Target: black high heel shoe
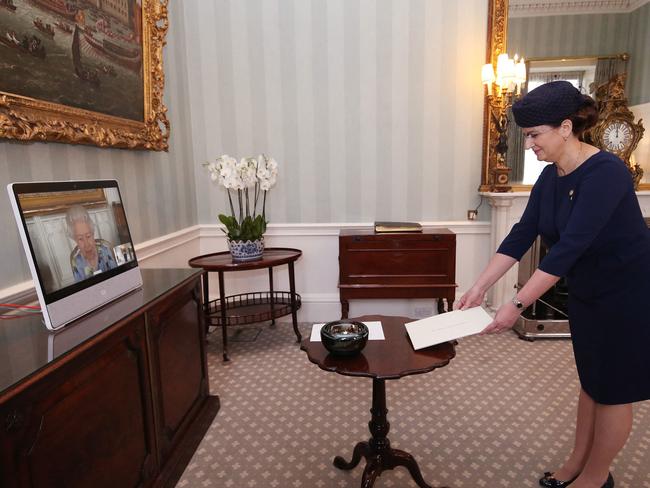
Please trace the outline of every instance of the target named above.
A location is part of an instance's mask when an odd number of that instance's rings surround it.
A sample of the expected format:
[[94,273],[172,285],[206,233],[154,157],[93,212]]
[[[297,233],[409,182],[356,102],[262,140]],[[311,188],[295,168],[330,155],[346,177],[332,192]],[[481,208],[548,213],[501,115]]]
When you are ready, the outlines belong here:
[[[569,486],[579,476],[577,476],[567,481],[563,481],[555,479],[552,472],[545,472],[544,477],[539,480],[539,484],[544,487],[549,488],[563,488]],[[611,488],[609,487],[602,487],[605,488]]]
[[[570,480],[566,481],[562,481],[558,480],[553,477],[553,473],[549,472],[545,472],[544,477],[539,480],[539,484],[544,487],[549,488],[563,488],[569,486],[572,482],[576,480],[578,476],[577,476]],[[615,483],[613,477],[610,472],[606,481],[602,486],[602,488],[615,488]]]
[[603,484],[602,488],[614,488],[615,485],[613,477],[611,473],[609,473],[606,481],[605,484]]

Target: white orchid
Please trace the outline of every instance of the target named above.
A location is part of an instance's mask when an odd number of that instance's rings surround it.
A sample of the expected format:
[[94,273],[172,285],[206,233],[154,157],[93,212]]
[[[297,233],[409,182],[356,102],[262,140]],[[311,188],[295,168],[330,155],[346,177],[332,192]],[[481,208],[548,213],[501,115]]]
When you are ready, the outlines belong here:
[[257,173],[257,161],[253,158],[242,158],[239,163],[237,167],[237,171],[242,181],[243,186],[246,188],[254,187],[257,182],[256,171]]
[[240,176],[237,170],[237,162],[235,158],[230,157],[227,155],[223,155],[217,159],[217,165],[219,173],[218,183],[225,187],[227,189],[233,189],[237,190],[243,188]]
[[[219,219],[228,229],[228,237],[232,240],[254,240],[262,236],[266,228],[265,212],[266,194],[277,183],[278,164],[274,159],[261,155],[256,158],[241,158],[239,162],[234,158],[225,154],[211,162],[203,163],[210,175],[211,180],[227,189],[231,211],[231,216],[220,214]],[[236,190],[239,214],[237,219],[230,190]],[[257,214],[257,207],[261,191],[263,193],[261,214]],[[250,206],[249,189],[253,194],[253,204]]]
[[278,168],[277,162],[272,158],[268,158],[263,155],[259,155],[257,161],[257,177],[262,191],[267,191],[274,186],[277,180]]

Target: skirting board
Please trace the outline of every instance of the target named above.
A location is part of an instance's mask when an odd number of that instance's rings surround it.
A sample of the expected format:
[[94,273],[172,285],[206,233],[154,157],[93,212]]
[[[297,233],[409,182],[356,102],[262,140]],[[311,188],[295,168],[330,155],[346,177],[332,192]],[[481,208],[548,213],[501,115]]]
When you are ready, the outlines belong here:
[[[302,307],[298,314],[300,321],[325,321],[340,318],[341,312],[337,285],[338,281],[338,236],[340,229],[354,227],[371,227],[372,223],[342,224],[270,224],[264,238],[267,247],[294,247],[302,250],[304,255],[295,263],[296,289],[302,298]],[[204,224],[190,227],[135,245],[136,251],[140,265],[144,268],[187,268],[187,261],[197,255],[227,250],[226,238],[219,224]],[[468,288],[491,256],[490,241],[490,223],[481,221],[463,222],[424,222],[423,227],[445,227],[457,233],[457,272],[458,293]],[[436,309],[434,300],[356,300],[350,302],[350,316],[377,313],[408,316],[417,318],[434,314]],[[226,295],[268,289],[268,274],[266,270],[226,274]],[[35,299],[33,284],[31,280],[0,289],[0,301],[24,303]],[[274,289],[279,290],[288,290],[288,274],[282,266],[274,272]],[[210,273],[210,299],[218,298],[218,281],[215,273]],[[289,316],[279,321],[291,321]]]
[[[416,319],[428,317],[437,314],[436,299],[385,299],[377,300],[350,300],[349,305],[349,318],[365,315],[381,314],[385,315],[410,317]],[[302,307],[298,314],[299,321],[306,322],[324,322],[341,319],[341,306],[338,294],[310,295],[312,294],[301,294],[302,302]],[[291,322],[291,315],[279,318],[278,322]]]

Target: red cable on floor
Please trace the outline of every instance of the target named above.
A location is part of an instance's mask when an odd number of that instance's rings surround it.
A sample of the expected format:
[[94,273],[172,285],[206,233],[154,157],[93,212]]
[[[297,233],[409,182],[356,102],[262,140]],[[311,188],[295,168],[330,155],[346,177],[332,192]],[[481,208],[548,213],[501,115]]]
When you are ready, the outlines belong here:
[[23,305],[19,304],[7,303],[0,303],[0,307],[11,308],[22,308],[38,310],[40,311],[40,306]]

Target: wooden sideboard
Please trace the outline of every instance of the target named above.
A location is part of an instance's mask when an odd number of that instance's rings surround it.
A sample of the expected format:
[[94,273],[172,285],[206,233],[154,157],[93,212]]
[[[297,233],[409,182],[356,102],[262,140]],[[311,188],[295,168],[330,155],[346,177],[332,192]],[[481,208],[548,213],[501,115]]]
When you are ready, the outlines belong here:
[[409,298],[438,298],[438,313],[444,312],[443,298],[447,300],[449,310],[453,305],[456,286],[455,279],[456,235],[448,229],[426,229],[420,233],[376,233],[371,229],[347,229],[340,232],[339,239],[339,288],[343,319],[349,316],[349,299]]
[[144,286],[54,334],[48,333],[38,316],[0,322],[0,485],[7,488],[38,487],[131,487],[174,486],[219,407],[219,397],[209,395],[200,283],[201,273],[194,270],[142,270]]

